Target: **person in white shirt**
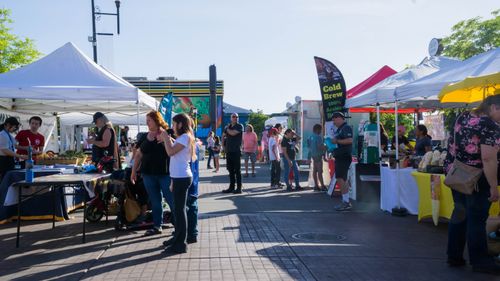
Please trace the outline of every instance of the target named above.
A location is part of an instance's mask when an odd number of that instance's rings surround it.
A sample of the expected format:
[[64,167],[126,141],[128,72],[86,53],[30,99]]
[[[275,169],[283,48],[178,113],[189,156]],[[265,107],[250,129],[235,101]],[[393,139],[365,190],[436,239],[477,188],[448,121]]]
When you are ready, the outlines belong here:
[[[214,132],[212,131],[210,131],[207,138],[207,144],[208,156],[207,165],[207,169],[212,169],[212,167],[210,164],[212,158],[214,158],[214,153],[213,149],[215,140],[214,139]],[[215,162],[215,160],[213,161]],[[215,167],[215,163],[214,164]]]
[[196,155],[195,140],[193,132],[193,120],[187,115],[183,113],[173,117],[173,128],[177,137],[174,141],[164,130],[160,136],[164,143],[167,153],[170,157],[170,167],[171,186],[174,196],[174,207],[175,235],[171,240],[165,241],[164,245],[167,246],[164,251],[166,254],[187,253],[187,222],[186,203],[188,190],[192,182],[193,175],[190,166],[190,162],[196,160]]
[[275,127],[270,130],[269,145],[269,157],[271,164],[271,187],[276,188],[280,188],[279,182],[280,178],[281,170],[280,163],[281,159],[279,151],[278,138],[278,131]]

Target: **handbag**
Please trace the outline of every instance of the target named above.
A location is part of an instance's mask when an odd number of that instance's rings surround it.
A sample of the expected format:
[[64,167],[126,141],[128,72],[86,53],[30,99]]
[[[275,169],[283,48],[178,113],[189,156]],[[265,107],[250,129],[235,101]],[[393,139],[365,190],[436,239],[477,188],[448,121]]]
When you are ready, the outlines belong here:
[[[483,172],[482,169],[470,166],[458,160],[455,155],[455,158],[447,175],[444,181],[445,185],[458,192],[468,195],[472,194],[477,188],[477,183]],[[456,131],[454,131],[454,142],[456,142]],[[454,128],[456,127],[459,116],[456,121]]]
[[473,167],[463,163],[455,158],[449,171],[444,181],[445,185],[458,192],[468,195],[472,194],[477,188],[477,183],[483,172],[480,168]]
[[125,217],[128,222],[132,222],[139,216],[141,212],[141,208],[135,198],[131,193],[130,190],[126,189],[125,192],[125,197],[123,205],[123,208],[125,213]]

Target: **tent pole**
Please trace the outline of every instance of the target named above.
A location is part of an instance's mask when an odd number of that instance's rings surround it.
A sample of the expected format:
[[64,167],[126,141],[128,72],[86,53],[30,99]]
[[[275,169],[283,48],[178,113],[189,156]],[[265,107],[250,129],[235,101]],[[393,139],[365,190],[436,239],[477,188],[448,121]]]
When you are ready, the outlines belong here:
[[381,139],[380,120],[380,105],[378,102],[376,105],[377,123],[377,133],[378,139],[377,141],[378,145],[379,163],[379,167],[382,167],[382,162],[381,143]]
[[399,171],[400,167],[399,152],[399,145],[398,128],[399,124],[398,113],[398,102],[396,98],[395,103],[395,128],[396,158],[396,185],[398,202],[397,203],[397,207],[393,208],[392,210],[392,214],[396,216],[405,216],[407,215],[407,211],[405,208],[401,208],[400,191],[400,184]]
[[137,108],[137,128],[139,134],[140,131],[140,112],[139,95],[139,91],[140,90],[136,89],[137,101],[136,100]]

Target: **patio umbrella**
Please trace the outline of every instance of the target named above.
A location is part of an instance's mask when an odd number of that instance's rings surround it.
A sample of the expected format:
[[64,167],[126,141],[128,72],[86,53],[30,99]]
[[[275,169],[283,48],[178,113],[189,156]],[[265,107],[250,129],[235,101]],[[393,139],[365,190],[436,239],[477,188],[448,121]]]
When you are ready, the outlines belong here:
[[476,77],[468,77],[461,81],[447,85],[448,86],[443,87],[438,97],[441,103],[448,103],[452,102],[461,103],[467,103],[469,104],[481,101],[488,96],[498,94],[500,94],[500,72]]

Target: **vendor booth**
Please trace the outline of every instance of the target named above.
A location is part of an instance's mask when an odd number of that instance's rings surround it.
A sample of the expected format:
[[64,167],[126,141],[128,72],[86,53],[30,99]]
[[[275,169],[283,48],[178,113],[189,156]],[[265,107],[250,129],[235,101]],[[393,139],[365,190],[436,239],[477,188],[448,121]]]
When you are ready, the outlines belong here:
[[[472,102],[455,100],[451,103],[439,103],[438,95],[444,86],[464,80],[467,76],[487,76],[496,73],[500,70],[500,47],[463,61],[440,57],[433,57],[426,59],[420,64],[393,75],[357,96],[346,101],[346,107],[372,107],[379,113],[381,109],[392,109],[396,114],[396,124],[399,109],[411,109],[416,111],[431,110],[453,107],[470,107]],[[395,169],[380,166],[381,176],[381,191],[380,206],[382,210],[391,212],[396,208],[404,208],[411,214],[418,215],[418,219],[432,217],[436,225],[439,218],[450,218],[453,207],[453,202],[450,189],[443,184],[444,175],[435,173],[418,172],[417,169],[409,168],[399,169],[399,160]],[[493,203],[491,213],[496,215],[499,207]],[[400,159],[397,148],[396,153],[396,159]]]
[[[117,76],[95,63],[70,42],[50,54],[30,64],[0,75],[0,106],[11,112],[29,115],[50,115],[55,119],[56,115],[64,116],[67,112],[93,112],[100,111],[105,113],[114,112],[119,112],[130,116],[134,115],[138,126],[141,124],[139,115],[157,107],[157,102],[151,97]],[[48,213],[52,213],[52,208],[43,203],[43,196],[38,196],[27,200],[23,205],[20,216],[24,219],[42,218]],[[1,214],[7,214],[0,217],[0,221],[7,222],[11,213],[5,212],[6,198],[7,190],[14,182],[19,180],[19,171],[14,171],[13,175],[4,177],[0,185],[0,204]],[[75,198],[67,198],[61,201],[60,211],[57,216],[64,217],[66,212],[73,208],[68,206],[67,202],[73,202]],[[53,167],[38,167],[34,176],[43,176],[49,173],[62,173]],[[74,165],[67,167],[67,171],[72,172]],[[92,119],[90,115],[87,122],[91,123]]]

